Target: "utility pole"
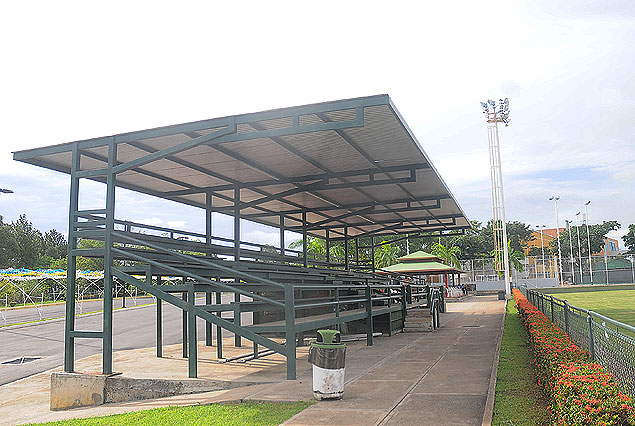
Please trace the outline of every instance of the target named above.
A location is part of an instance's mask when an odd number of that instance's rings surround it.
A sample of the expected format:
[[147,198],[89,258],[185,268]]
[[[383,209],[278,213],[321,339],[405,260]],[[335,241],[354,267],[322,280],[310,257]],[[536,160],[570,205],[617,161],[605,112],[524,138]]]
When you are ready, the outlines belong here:
[[577,212],[576,215],[576,229],[577,233],[578,253],[579,261],[580,279],[580,283],[583,284],[582,260],[581,255],[581,248],[579,230],[579,224],[578,219],[581,212]]
[[[505,290],[507,299],[511,299],[511,286],[509,270],[509,258],[506,225],[503,184],[501,164],[498,124],[500,122],[508,126],[509,121],[509,102],[506,97],[505,99],[499,99],[498,105],[493,99],[486,102],[481,102],[488,126],[488,134],[492,189],[492,199],[495,266],[498,271],[503,271],[505,278]],[[503,260],[503,265],[500,265],[501,253]]]

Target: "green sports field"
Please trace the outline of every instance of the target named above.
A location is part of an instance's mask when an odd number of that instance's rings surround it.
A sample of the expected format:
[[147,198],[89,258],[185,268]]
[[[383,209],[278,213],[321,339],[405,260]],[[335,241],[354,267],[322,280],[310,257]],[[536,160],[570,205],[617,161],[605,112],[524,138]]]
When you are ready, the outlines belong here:
[[630,325],[635,326],[635,290],[613,290],[609,291],[595,291],[573,292],[552,294],[555,298],[567,300],[572,305],[594,311],[613,319]]

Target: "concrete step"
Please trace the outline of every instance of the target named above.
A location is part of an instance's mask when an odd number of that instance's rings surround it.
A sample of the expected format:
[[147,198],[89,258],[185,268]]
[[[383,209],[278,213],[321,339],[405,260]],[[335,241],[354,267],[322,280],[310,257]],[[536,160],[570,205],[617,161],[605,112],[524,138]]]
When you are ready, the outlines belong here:
[[423,309],[421,310],[411,310],[407,311],[407,317],[415,317],[413,318],[421,317],[425,317],[430,316],[430,313],[428,309]]

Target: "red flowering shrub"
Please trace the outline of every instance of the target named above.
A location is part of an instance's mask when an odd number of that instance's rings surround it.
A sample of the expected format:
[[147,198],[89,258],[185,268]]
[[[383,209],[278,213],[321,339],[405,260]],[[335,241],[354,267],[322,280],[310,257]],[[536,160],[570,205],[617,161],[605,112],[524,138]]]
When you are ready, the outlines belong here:
[[527,300],[518,289],[514,289],[514,295],[521,320],[528,334],[539,384],[551,399],[550,409],[553,425],[635,425],[635,410],[632,398],[620,392],[613,376],[608,373],[599,365],[590,361],[588,355],[571,341],[568,335],[551,322],[547,317]]

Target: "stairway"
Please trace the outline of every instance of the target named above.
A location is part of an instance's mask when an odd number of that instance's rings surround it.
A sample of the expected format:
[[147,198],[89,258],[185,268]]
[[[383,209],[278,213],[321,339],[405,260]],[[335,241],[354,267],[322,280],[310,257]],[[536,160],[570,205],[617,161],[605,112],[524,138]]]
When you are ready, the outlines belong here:
[[421,307],[419,308],[407,309],[407,314],[404,323],[404,327],[403,331],[407,333],[418,332],[429,332],[434,331],[434,317],[430,313],[429,308]]

